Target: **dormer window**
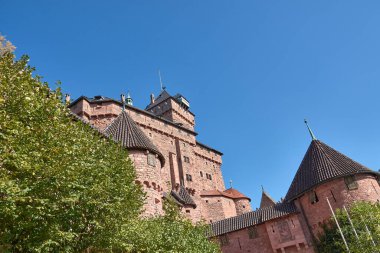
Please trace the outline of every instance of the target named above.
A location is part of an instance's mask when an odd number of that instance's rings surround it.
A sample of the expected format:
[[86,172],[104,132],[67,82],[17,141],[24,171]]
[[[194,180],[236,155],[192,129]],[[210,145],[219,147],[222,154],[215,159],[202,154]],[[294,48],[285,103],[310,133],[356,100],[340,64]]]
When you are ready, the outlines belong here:
[[356,180],[354,175],[349,175],[351,176],[346,176],[344,179],[346,185],[348,190],[353,190],[358,189],[358,184]]
[[310,197],[310,203],[313,204],[317,203],[319,200],[317,195],[315,191],[311,191],[313,192],[310,192],[309,199]]

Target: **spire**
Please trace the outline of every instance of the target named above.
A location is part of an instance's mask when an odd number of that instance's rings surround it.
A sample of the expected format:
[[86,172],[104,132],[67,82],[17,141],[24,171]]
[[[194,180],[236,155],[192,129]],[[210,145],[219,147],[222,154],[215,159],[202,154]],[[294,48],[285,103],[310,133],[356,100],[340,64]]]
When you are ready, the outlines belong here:
[[317,140],[317,139],[309,126],[307,121],[305,118],[304,121],[308,129],[310,135],[312,139],[313,140]]
[[260,204],[260,208],[271,207],[269,206],[274,206],[276,203],[271,196],[267,193],[265,191],[263,186],[261,186],[262,188],[262,195]]
[[130,95],[130,93],[128,90],[126,102],[128,105],[133,106],[133,100]]

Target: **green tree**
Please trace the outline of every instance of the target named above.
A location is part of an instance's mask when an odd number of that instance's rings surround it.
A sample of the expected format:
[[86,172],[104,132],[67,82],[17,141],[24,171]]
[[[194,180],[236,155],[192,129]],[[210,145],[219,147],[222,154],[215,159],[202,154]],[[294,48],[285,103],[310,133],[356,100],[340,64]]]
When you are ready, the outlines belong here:
[[[336,216],[345,238],[347,242],[351,253],[367,253],[380,252],[380,204],[378,203],[374,204],[366,202],[357,202],[350,207],[348,211],[349,216],[347,214],[344,210],[336,210]],[[347,251],[338,228],[337,227],[335,221],[331,219],[324,227],[324,231],[320,236],[317,245],[318,252],[323,253],[336,253],[347,252]],[[353,228],[348,218],[349,217],[352,219]],[[353,227],[354,227],[357,233],[357,237],[355,234]]]
[[42,82],[40,76],[33,76],[34,69],[28,66],[28,58],[24,56],[17,60],[8,48],[0,54],[0,244],[11,252],[80,252],[90,247],[112,249],[114,235],[119,233],[123,224],[137,218],[141,210],[143,197],[142,189],[134,183],[135,173],[126,151],[117,144],[107,139],[83,122],[74,119],[68,110],[62,103],[62,95],[59,88],[51,90],[47,83]]
[[152,218],[135,221],[125,224],[124,228],[116,238],[118,247],[126,251],[135,253],[139,252],[172,253],[213,253],[220,252],[220,248],[218,244],[209,240],[206,235],[210,226],[200,223],[194,225],[191,221],[183,217],[180,213],[178,207],[171,197],[164,200],[164,207],[165,215]]

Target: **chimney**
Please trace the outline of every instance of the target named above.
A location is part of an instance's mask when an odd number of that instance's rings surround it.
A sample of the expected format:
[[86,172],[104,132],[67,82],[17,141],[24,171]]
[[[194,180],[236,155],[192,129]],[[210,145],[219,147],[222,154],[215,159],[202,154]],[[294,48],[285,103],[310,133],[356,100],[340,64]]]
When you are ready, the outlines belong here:
[[71,103],[70,102],[71,99],[69,94],[65,94],[65,101],[67,105]]
[[125,103],[126,99],[125,101],[125,96],[126,95],[122,94],[120,95],[122,104],[126,104]]
[[150,96],[151,103],[152,105],[155,101],[155,98],[153,92]]

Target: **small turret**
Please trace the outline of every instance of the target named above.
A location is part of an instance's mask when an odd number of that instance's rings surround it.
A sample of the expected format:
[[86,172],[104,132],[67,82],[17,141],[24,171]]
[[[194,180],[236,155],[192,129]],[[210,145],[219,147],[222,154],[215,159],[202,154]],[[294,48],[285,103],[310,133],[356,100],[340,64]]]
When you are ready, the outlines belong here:
[[130,95],[129,90],[127,94],[126,104],[132,106],[133,106],[133,100]]

